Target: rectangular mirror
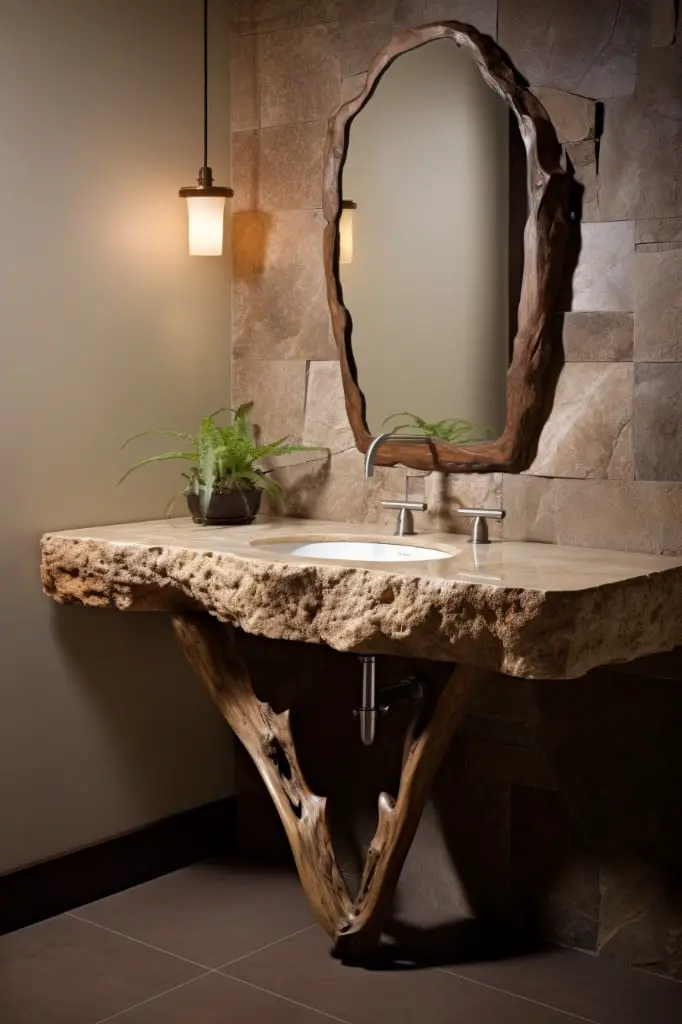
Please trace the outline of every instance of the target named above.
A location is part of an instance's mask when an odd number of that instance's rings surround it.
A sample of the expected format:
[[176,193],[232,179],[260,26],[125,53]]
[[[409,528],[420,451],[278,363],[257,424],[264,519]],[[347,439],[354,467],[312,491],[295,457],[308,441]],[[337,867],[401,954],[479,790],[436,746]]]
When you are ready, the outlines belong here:
[[[494,42],[470,27],[451,22],[400,33],[373,61],[363,93],[342,107],[330,122],[325,159],[325,262],[329,303],[343,372],[347,410],[358,446],[363,452],[378,433],[395,432],[395,438],[382,445],[379,462],[449,470],[523,469],[541,425],[542,385],[548,362],[547,323],[557,283],[567,226],[567,178],[558,163],[560,147],[545,111],[519,80]],[[416,446],[400,442],[400,433],[422,434],[430,443]]]

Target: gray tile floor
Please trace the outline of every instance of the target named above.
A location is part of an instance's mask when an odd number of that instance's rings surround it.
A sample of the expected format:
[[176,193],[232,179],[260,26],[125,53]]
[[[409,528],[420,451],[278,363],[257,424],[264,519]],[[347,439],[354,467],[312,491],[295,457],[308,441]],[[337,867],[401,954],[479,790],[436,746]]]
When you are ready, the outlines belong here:
[[329,1020],[358,1024],[538,1024],[682,1024],[682,985],[573,952],[553,950],[505,959],[412,970],[370,970],[342,965],[329,956],[329,940],[313,922],[294,875],[282,870],[248,868],[214,861],[198,864],[66,914],[0,938],[0,1024],[102,1024],[113,1019],[123,1024],[319,1024]]

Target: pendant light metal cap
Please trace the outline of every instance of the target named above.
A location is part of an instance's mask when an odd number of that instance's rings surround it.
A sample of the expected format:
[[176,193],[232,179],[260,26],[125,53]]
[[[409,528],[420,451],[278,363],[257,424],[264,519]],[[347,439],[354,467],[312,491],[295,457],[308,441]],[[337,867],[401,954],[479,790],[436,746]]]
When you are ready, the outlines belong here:
[[231,188],[222,186],[214,185],[213,180],[213,175],[211,167],[205,165],[200,168],[197,180],[197,185],[193,186],[184,187],[179,190],[179,196],[185,198],[194,198],[204,196],[208,196],[229,198],[233,197],[234,192]]
[[179,190],[179,196],[185,198],[193,198],[207,196],[230,198],[234,196],[234,192],[231,188],[219,186],[198,186],[192,186],[184,187]]

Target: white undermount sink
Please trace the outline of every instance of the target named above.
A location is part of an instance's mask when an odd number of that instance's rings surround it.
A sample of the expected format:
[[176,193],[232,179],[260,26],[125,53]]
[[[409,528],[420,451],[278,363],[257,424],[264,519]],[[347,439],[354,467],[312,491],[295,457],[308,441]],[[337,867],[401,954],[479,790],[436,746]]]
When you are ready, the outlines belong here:
[[455,552],[430,547],[386,541],[338,540],[295,540],[260,540],[258,546],[262,546],[275,553],[319,560],[378,562],[428,561],[451,558]]

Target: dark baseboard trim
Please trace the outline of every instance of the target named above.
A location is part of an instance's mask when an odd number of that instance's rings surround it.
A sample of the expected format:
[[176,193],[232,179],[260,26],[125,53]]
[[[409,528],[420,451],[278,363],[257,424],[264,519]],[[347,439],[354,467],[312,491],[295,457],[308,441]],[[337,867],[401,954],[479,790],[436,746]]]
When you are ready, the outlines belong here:
[[142,883],[211,856],[229,854],[236,850],[237,822],[237,798],[232,796],[173,816],[143,828],[17,871],[0,877],[0,934],[17,929]]

